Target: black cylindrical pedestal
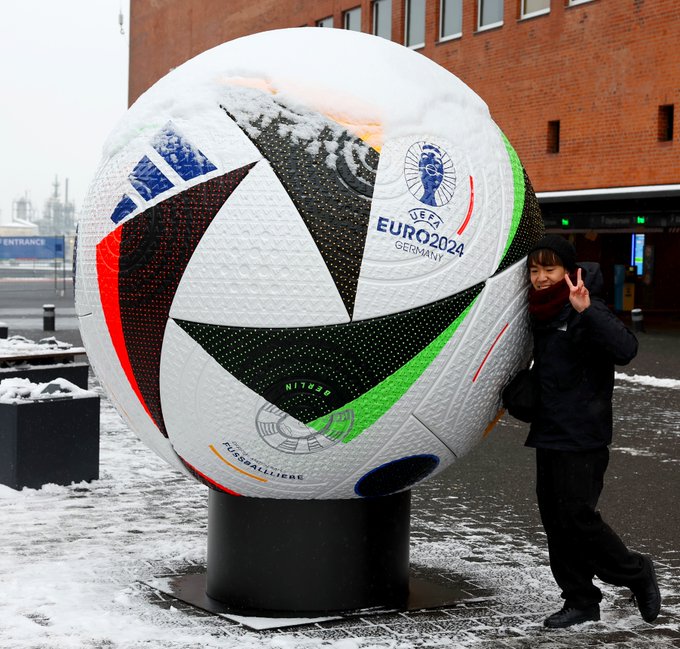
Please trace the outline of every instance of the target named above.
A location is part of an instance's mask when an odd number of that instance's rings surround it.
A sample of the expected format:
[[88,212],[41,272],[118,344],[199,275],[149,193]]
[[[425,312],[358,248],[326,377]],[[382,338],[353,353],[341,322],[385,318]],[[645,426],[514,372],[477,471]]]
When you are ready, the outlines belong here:
[[236,611],[287,614],[311,614],[346,611],[376,606],[401,607],[408,598],[410,501],[410,491],[378,498],[347,500],[290,500],[241,497],[211,490],[209,494],[207,574],[207,595]]

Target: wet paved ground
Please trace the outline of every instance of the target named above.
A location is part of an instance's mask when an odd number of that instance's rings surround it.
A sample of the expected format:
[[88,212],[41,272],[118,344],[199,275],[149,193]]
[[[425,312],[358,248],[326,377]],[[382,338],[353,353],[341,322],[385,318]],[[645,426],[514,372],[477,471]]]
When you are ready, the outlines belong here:
[[[615,435],[605,489],[600,507],[605,518],[631,547],[654,557],[664,603],[656,624],[645,624],[629,600],[628,590],[603,585],[602,621],[560,631],[543,629],[542,619],[560,607],[559,593],[549,572],[545,542],[534,499],[534,453],[523,446],[527,426],[505,417],[482,444],[439,477],[413,491],[411,560],[413,573],[465,590],[482,600],[441,610],[373,615],[257,633],[222,618],[208,615],[137,583],[132,578],[190,571],[201,565],[202,557],[187,552],[182,560],[137,558],[130,552],[127,597],[134,600],[141,614],[161,627],[169,621],[152,613],[160,607],[170,614],[184,646],[207,646],[205,640],[193,645],[185,638],[210,636],[219,647],[335,647],[339,649],[433,647],[523,648],[596,647],[680,647],[680,399],[680,388],[618,380],[615,391]],[[680,380],[680,328],[661,322],[640,335],[640,354],[630,366],[618,369],[625,374]],[[205,532],[205,510],[188,499],[177,503],[169,525],[181,539],[196,535],[199,548]],[[15,316],[16,303],[9,306],[0,286],[0,319],[10,323],[10,334],[20,333],[34,339],[42,337],[40,316],[28,319]],[[103,458],[107,445],[124,444],[138,464],[147,462],[144,448],[118,423],[102,432]],[[161,466],[150,476],[130,474],[137,487],[170,492],[178,476]],[[68,645],[43,642],[37,638],[29,647],[156,647],[151,638],[127,644],[110,641]],[[55,334],[59,339],[79,344],[80,338],[68,320]],[[92,489],[95,500],[99,490],[115,495],[104,478]],[[110,403],[103,401],[104,422],[116,421]],[[154,517],[142,495],[130,507],[145,507],[147,516]],[[65,487],[64,499],[83,496]],[[39,308],[46,296],[31,294]],[[89,531],[99,544],[108,540]],[[67,295],[60,308],[70,309]],[[165,647],[181,646],[167,639]]]
[[[644,624],[629,597],[629,590],[598,583],[604,594],[601,621],[561,631],[543,629],[543,618],[561,607],[558,590],[549,572],[545,539],[534,502],[534,453],[522,445],[528,427],[505,417],[484,443],[446,472],[444,476],[414,490],[412,520],[412,571],[436,582],[450,584],[486,601],[441,610],[372,616],[278,632],[316,640],[355,639],[359,646],[428,647],[445,646],[529,649],[540,647],[680,647],[680,508],[680,387],[672,390],[647,387],[619,381],[615,393],[616,431],[606,485],[600,507],[603,515],[631,548],[654,557],[664,604],[656,624]],[[640,357],[625,372],[676,378],[680,354],[680,332],[642,333]]]

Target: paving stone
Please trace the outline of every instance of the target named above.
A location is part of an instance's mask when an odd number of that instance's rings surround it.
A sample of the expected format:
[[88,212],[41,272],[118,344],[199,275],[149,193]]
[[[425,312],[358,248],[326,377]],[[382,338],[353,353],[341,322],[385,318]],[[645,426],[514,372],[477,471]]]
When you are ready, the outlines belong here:
[[[188,649],[200,638],[203,649],[299,648],[370,649],[417,649],[435,647],[459,649],[550,649],[594,647],[633,649],[680,647],[680,553],[677,542],[680,517],[676,494],[680,493],[680,391],[617,381],[615,442],[601,506],[607,519],[632,547],[653,556],[664,601],[657,624],[645,624],[629,600],[629,590],[603,585],[602,621],[562,631],[544,629],[542,619],[562,605],[548,566],[546,542],[533,497],[533,453],[522,446],[527,428],[505,419],[481,445],[437,478],[413,491],[411,551],[413,574],[462,590],[483,600],[433,610],[380,614],[261,633],[187,605],[140,584],[143,579],[204,571],[207,518],[206,489],[179,476],[140,443],[103,397],[102,467],[100,480],[93,483],[13,493],[0,490],[0,541],[4,545],[0,560],[0,620],[11,625],[0,632],[0,649],[59,649],[76,646],[91,649]],[[112,615],[119,627],[93,636],[87,624]],[[655,376],[660,366],[646,365],[643,357],[632,370],[639,375]],[[665,341],[668,354],[680,357],[680,336]],[[139,636],[122,645],[115,634],[137,629]],[[11,639],[29,628],[31,640],[22,646]],[[53,588],[39,579],[41,572],[59,577]],[[76,613],[63,604],[70,600],[79,603]],[[35,584],[41,588],[36,602]]]

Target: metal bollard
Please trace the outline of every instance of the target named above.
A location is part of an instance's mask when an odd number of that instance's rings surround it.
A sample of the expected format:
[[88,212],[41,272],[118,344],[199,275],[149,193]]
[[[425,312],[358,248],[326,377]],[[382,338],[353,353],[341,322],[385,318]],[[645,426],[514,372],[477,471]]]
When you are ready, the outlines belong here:
[[55,305],[51,304],[43,304],[43,331],[55,331]]
[[8,337],[8,327],[7,323],[3,322],[0,322],[0,339],[7,339]]
[[639,308],[635,308],[631,310],[631,319],[633,331],[638,332],[645,332],[642,310]]

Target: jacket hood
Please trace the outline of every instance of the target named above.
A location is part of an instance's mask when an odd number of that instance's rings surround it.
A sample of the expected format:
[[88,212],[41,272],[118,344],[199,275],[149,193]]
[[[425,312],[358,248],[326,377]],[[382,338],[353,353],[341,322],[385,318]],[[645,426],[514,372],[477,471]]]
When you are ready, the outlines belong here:
[[582,278],[585,286],[592,295],[601,296],[604,288],[604,280],[601,269],[599,264],[595,262],[579,262],[576,267],[582,269]]

